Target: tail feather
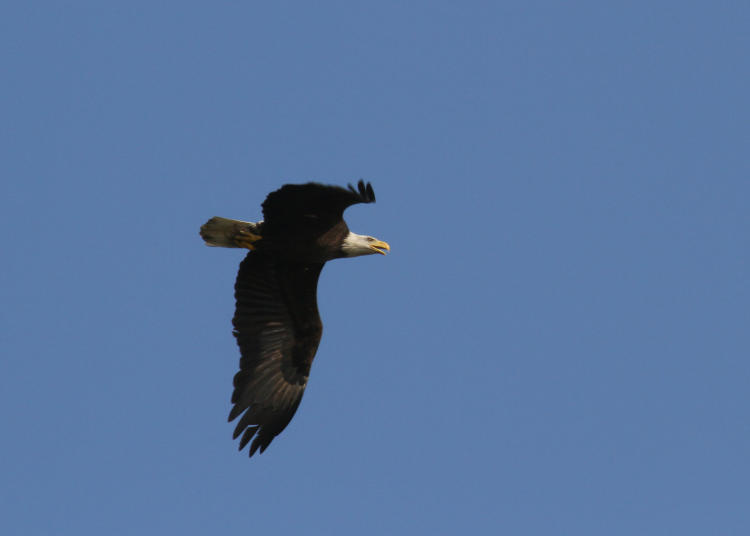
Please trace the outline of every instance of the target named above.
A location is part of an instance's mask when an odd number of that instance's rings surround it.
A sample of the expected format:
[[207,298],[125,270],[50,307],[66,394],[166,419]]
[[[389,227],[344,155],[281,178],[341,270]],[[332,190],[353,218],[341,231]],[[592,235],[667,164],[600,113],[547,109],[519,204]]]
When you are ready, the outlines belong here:
[[260,235],[263,221],[255,223],[219,217],[213,217],[200,227],[200,235],[208,246],[219,247],[236,248],[247,247],[239,242],[244,238],[254,235]]

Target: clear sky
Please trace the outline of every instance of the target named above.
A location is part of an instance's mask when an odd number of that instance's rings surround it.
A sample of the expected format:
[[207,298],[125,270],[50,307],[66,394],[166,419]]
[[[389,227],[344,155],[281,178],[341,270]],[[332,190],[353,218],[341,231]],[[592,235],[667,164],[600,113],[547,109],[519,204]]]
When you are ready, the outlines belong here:
[[[750,240],[750,110],[750,5],[746,2],[340,2],[6,2],[0,9],[0,221],[4,233],[0,278],[0,475],[0,530],[9,535],[270,534],[750,535]],[[258,220],[264,195],[285,183],[313,180],[342,185],[360,178],[372,181],[379,202],[347,211],[351,229],[389,241],[391,255],[336,261],[325,267],[318,291],[325,332],[302,404],[291,424],[260,457],[237,452],[226,417],[239,355],[231,331],[233,281],[243,252],[204,247],[197,228],[212,215]]]

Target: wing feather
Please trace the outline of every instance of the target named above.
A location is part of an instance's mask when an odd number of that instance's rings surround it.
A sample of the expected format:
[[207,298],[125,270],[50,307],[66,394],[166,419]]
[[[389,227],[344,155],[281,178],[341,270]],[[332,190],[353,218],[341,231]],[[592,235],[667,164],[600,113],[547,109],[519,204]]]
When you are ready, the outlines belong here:
[[262,453],[273,439],[288,425],[300,403],[306,386],[310,368],[322,333],[316,298],[317,280],[323,264],[294,264],[278,260],[266,252],[255,251],[249,253],[241,264],[235,286],[236,308],[233,320],[234,333],[241,352],[240,369],[234,377],[233,407],[229,415],[230,422],[243,413],[234,431],[234,439],[241,434],[240,451],[252,438],[251,457],[259,448]]
[[283,222],[286,226],[299,220],[314,218],[325,220],[334,220],[341,219],[346,208],[356,203],[375,203],[375,196],[371,185],[360,179],[356,189],[351,185],[346,188],[315,183],[297,184],[288,184],[269,194],[262,205],[265,224],[271,228]]

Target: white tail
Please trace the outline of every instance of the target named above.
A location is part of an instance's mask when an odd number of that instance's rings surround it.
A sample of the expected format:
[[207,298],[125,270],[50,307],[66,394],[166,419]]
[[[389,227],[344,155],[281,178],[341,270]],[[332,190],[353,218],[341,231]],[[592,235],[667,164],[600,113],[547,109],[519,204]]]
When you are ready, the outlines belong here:
[[258,239],[262,222],[255,223],[219,217],[213,217],[200,227],[200,234],[207,246],[234,248],[248,247],[247,242],[248,236],[253,241]]

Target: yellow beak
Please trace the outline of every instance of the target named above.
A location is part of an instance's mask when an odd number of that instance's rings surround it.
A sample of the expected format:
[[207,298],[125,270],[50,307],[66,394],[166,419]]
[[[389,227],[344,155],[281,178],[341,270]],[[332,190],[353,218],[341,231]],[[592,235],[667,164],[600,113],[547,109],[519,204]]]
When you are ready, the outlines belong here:
[[375,252],[385,255],[387,253],[383,250],[390,251],[390,247],[388,243],[383,241],[377,240],[369,244],[370,249],[371,249]]

